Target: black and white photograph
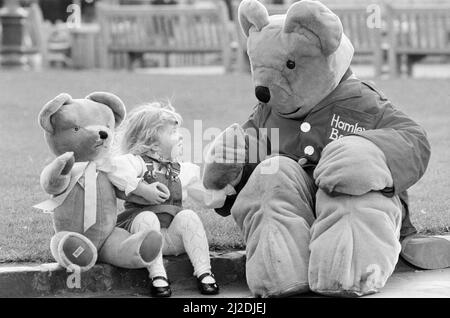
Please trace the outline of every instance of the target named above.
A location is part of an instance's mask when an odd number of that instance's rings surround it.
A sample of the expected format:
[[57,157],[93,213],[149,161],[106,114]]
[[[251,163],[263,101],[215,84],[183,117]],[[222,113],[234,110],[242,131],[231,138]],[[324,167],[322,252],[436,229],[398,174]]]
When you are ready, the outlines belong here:
[[289,306],[308,301],[342,301],[349,299],[450,298],[450,0],[0,0],[0,269],[0,298],[111,298],[163,304],[167,314],[274,316],[285,300]]

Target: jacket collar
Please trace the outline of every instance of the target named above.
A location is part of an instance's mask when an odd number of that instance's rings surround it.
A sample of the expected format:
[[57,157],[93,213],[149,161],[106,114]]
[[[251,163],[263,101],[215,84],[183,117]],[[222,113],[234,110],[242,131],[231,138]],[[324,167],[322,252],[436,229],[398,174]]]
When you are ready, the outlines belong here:
[[344,75],[338,85],[333,91],[311,110],[310,114],[318,111],[329,105],[338,101],[347,99],[355,97],[359,97],[362,96],[361,89],[360,80],[356,78],[350,68],[349,68]]

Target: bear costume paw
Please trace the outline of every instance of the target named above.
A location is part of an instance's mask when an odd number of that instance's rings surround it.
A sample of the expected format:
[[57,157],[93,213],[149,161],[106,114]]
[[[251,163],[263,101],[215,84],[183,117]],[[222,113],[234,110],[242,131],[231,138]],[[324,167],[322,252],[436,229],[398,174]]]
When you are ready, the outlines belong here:
[[374,143],[363,137],[357,136],[348,136],[329,143],[323,150],[322,156],[314,172],[314,178],[318,187],[328,193],[334,193],[352,195],[361,195],[369,192],[382,190],[393,186],[393,181],[390,170],[387,165],[384,153]]

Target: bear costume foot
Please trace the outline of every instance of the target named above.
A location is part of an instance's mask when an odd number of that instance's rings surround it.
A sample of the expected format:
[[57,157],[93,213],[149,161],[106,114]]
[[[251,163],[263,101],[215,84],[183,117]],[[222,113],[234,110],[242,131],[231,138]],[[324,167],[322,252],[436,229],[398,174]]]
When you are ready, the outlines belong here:
[[441,269],[450,267],[450,240],[441,237],[420,235],[416,235],[407,236],[401,243],[402,248],[401,255],[407,262],[422,269]]
[[[314,220],[312,209],[314,188],[312,180],[296,161],[282,156],[265,159],[262,164],[258,165],[249,179],[246,186],[240,193],[231,211],[233,217],[240,228],[243,236],[246,241],[246,274],[247,282],[252,294],[263,297],[285,297],[309,291],[308,276],[310,226]],[[264,171],[265,167],[278,167],[274,173],[269,174]]]
[[361,196],[349,196],[343,195],[332,197],[319,189],[317,193],[317,219],[311,229],[311,241],[310,248],[311,254],[309,266],[309,280],[311,290],[322,295],[346,297],[356,297],[376,293],[383,287],[395,268],[401,248],[398,239],[401,223],[402,212],[400,199],[396,196],[388,198],[377,192],[371,192]]

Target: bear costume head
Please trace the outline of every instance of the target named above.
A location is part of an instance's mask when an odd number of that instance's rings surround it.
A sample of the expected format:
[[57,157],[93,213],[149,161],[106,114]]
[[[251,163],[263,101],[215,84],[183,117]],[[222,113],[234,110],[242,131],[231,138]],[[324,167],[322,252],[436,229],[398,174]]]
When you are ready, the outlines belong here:
[[292,4],[285,15],[277,15],[269,16],[266,8],[256,0],[243,0],[239,6],[238,15],[240,24],[243,32],[247,38],[247,51],[250,61],[255,94],[258,100],[270,107],[282,117],[291,118],[301,118],[336,88],[339,82],[349,67],[354,51],[353,46],[343,32],[342,24],[338,16],[318,1],[304,0]]
[[[352,44],[343,32],[342,24],[338,16],[318,1],[302,0],[291,5],[286,14],[269,16],[266,8],[258,0],[242,0],[238,10],[238,16],[242,31],[247,38],[247,51],[250,61],[253,81],[256,97],[265,107],[269,107],[281,117],[299,120],[307,114],[336,88],[350,66],[354,51]],[[215,149],[227,149],[228,153],[239,151],[243,149],[260,149],[264,148],[253,136],[245,134],[240,125],[234,124],[229,127],[213,142],[208,154],[209,160],[205,166],[203,181],[206,188],[218,189],[238,178],[242,170],[243,162],[220,163],[223,154]],[[222,136],[235,135],[239,142],[235,143],[233,138],[225,140]],[[227,140],[233,142],[227,145]],[[258,158],[264,158],[258,154]]]

